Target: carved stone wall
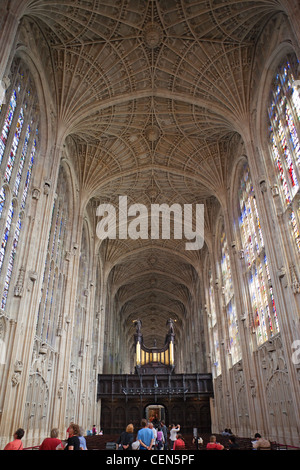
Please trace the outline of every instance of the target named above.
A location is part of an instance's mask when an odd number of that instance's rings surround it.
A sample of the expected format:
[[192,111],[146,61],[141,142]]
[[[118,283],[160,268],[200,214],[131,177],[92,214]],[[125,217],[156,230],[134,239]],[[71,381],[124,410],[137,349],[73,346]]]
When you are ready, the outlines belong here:
[[[14,86],[17,62],[25,64],[23,79],[31,77],[33,94],[25,94],[27,111],[34,104],[31,117],[38,120],[38,157],[34,163],[26,210],[19,211],[22,228],[20,242],[17,247],[12,236],[7,240],[14,249],[11,283],[5,308],[0,313],[0,448],[10,440],[17,426],[26,428],[24,445],[37,445],[56,426],[64,438],[68,421],[75,419],[86,428],[95,423],[100,428],[100,402],[97,398],[97,375],[103,373],[131,373],[134,367],[132,341],[135,318],[142,318],[146,345],[163,342],[165,333],[160,327],[170,317],[174,320],[176,337],[175,354],[176,372],[206,373],[214,370],[217,357],[222,375],[214,375],[213,428],[216,432],[228,426],[241,435],[260,431],[270,438],[299,444],[299,365],[291,360],[292,344],[299,339],[300,280],[299,261],[290,244],[289,213],[282,210],[267,145],[268,127],[267,102],[277,64],[288,52],[300,57],[299,31],[300,12],[296,1],[229,0],[210,2],[124,0],[43,2],[36,0],[2,0],[0,7],[0,83],[8,97]],[[241,157],[248,161],[268,257],[280,334],[258,348],[253,330],[253,313],[242,265],[244,255],[237,232],[237,197],[236,173]],[[205,241],[203,250],[186,250],[185,239],[165,239],[123,237],[101,240],[97,236],[97,207],[103,203],[118,206],[120,195],[128,196],[128,205],[143,204],[149,211],[152,204],[205,204]],[[230,356],[222,280],[217,265],[219,258],[218,227],[223,222],[225,231],[232,276],[236,322],[240,336],[238,364]],[[53,207],[64,196],[69,198],[67,226],[61,225],[57,232],[66,228],[66,243],[56,242],[62,256],[54,259],[47,243],[54,233],[52,225]],[[208,279],[206,253],[210,256],[219,342],[218,357],[212,351],[205,286]],[[7,138],[1,134],[6,156],[0,164],[0,186],[9,193],[15,213],[22,205],[7,181],[11,166],[10,152],[15,130]],[[0,114],[0,134],[4,128],[8,107],[3,103]],[[5,206],[0,223],[1,236],[5,234],[7,210]],[[0,271],[0,288],[5,287],[5,271]],[[299,211],[299,193],[293,202],[293,210]],[[45,312],[40,316],[41,299],[47,300]],[[18,176],[20,165],[13,168],[13,175]],[[22,163],[20,148],[15,160]],[[79,260],[86,255],[84,270]],[[191,423],[192,407],[187,413]],[[62,167],[65,179],[59,177]]]
[[297,435],[297,417],[291,390],[290,380],[285,357],[287,352],[285,353],[280,335],[260,348],[258,352],[258,362],[261,368],[262,381],[262,385],[265,390],[266,418],[271,439],[280,439],[286,442],[290,442],[294,440]]

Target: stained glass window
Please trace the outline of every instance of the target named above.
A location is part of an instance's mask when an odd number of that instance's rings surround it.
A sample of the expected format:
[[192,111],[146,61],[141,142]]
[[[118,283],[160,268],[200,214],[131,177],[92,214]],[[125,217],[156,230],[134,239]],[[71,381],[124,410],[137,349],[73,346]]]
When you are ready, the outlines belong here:
[[[60,310],[60,300],[62,297],[62,293],[64,286],[64,265],[66,246],[67,225],[69,214],[69,196],[67,179],[63,168],[61,168],[59,174],[56,191],[57,195],[53,205],[51,226],[48,239],[48,245],[43,277],[43,284],[40,299],[36,329],[36,336],[52,347],[55,347],[55,343],[58,326]],[[23,199],[25,190],[24,188]]]
[[[5,149],[8,136],[10,130],[16,107],[17,103],[17,94],[16,90],[13,90],[6,115],[6,116],[2,129],[0,141],[0,162],[1,164],[2,160]],[[2,105],[3,109],[6,105]],[[2,112],[2,107],[1,110]]]
[[[34,158],[38,144],[38,116],[35,115],[36,102],[36,96],[29,72],[23,68],[21,61],[14,63],[14,75],[11,80],[11,86],[7,93],[10,98],[7,103],[2,103],[0,115],[0,162],[4,185],[0,189],[0,275],[0,289],[1,309],[6,308],[10,284],[17,254],[17,248],[22,229],[22,213],[25,208],[26,200],[20,192],[20,187],[23,191],[29,188],[34,161],[32,157],[32,150],[34,146]],[[26,169],[30,167],[30,175],[26,174]],[[33,144],[33,136],[37,137]]]
[[16,227],[14,235],[13,243],[12,248],[8,262],[7,273],[5,280],[4,289],[2,298],[1,303],[1,308],[4,309],[6,304],[8,293],[9,288],[12,275],[12,272],[15,258],[18,242],[20,236],[21,226],[21,218],[19,217]]
[[2,214],[5,203],[6,196],[5,191],[6,190],[2,187],[0,191],[0,219],[2,216]]
[[239,222],[241,241],[248,273],[250,298],[252,309],[252,325],[255,330],[258,344],[260,345],[279,331],[278,322],[269,269],[259,218],[252,182],[248,165],[246,163],[242,170],[242,175],[240,183],[239,196],[240,217]]
[[86,318],[87,306],[87,289],[89,288],[88,277],[89,270],[88,269],[89,253],[88,244],[87,229],[84,223],[81,242],[80,258],[79,263],[79,271],[77,291],[76,298],[76,323],[74,326],[73,342],[74,358],[75,364],[79,357],[84,354],[84,342]]
[[296,248],[298,253],[300,254],[300,234],[299,230],[300,224],[299,225],[300,215],[300,204],[298,204],[298,208],[295,209],[297,210],[291,210],[290,215],[290,222],[292,233],[292,235],[294,239]]
[[231,356],[232,365],[239,361],[241,357],[240,343],[238,325],[236,309],[235,304],[233,284],[231,270],[228,246],[225,230],[223,229],[221,237],[221,266],[222,286],[227,319],[228,335],[228,340],[227,349]]
[[4,230],[2,237],[0,249],[0,274],[1,272],[2,267],[4,260],[6,251],[6,247],[7,245],[11,227],[13,217],[14,213],[13,203],[11,203],[10,206],[7,217]]
[[210,338],[210,345],[211,357],[213,368],[213,376],[215,377],[221,374],[220,344],[219,342],[217,322],[215,296],[212,273],[210,268],[209,273],[209,282],[207,294],[207,306],[208,322]]
[[17,152],[19,144],[21,133],[24,122],[24,112],[23,108],[21,108],[19,117],[17,122],[15,134],[13,138],[11,149],[9,154],[5,172],[4,177],[4,181],[8,183],[10,180],[16,156],[17,156]]
[[269,136],[270,150],[276,171],[278,184],[281,189],[281,195],[284,208],[291,207],[291,212],[290,219],[291,235],[294,241],[294,245],[298,255],[300,252],[299,231],[300,227],[300,221],[299,204],[297,208],[295,201],[295,196],[299,190],[300,178],[300,89],[297,78],[298,61],[294,54],[289,54],[278,68],[274,81],[270,97],[268,112],[269,118]]

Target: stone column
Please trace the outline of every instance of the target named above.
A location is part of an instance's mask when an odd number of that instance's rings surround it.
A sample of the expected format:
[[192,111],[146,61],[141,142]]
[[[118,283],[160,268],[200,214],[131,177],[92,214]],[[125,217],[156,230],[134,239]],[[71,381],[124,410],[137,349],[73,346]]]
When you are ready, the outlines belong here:
[[[88,422],[89,417],[88,412],[88,403],[89,391],[92,368],[92,347],[94,320],[94,307],[95,285],[93,279],[93,250],[90,254],[89,271],[89,285],[87,289],[87,303],[86,307],[87,315],[87,323],[83,340],[83,353],[81,361],[82,366],[81,369],[82,374],[81,378],[81,382],[79,385],[80,400],[79,407],[79,424],[86,430],[89,424],[95,424]],[[93,409],[96,405],[96,398],[92,404]],[[92,246],[92,240],[90,240]]]
[[[68,393],[68,386],[70,382],[70,370],[72,357],[73,337],[74,318],[78,278],[81,240],[82,226],[83,220],[74,207],[74,222],[71,235],[71,244],[68,259],[68,266],[66,272],[66,283],[64,297],[62,325],[61,330],[61,335],[59,347],[59,356],[57,368],[56,396],[54,400],[54,409],[53,416],[62,437],[65,437],[66,429],[70,423],[65,422],[66,416]],[[78,410],[80,406],[80,401],[77,396],[77,408],[74,412],[74,416],[78,419]],[[78,388],[80,389],[79,383]]]
[[[97,351],[96,356],[97,356],[96,379],[96,384],[95,395],[97,399],[98,381],[98,374],[103,374],[104,360],[104,354],[105,332],[105,327],[107,296],[107,281],[103,267],[103,261],[99,260],[99,265],[100,280],[97,281],[100,282],[100,298],[99,323],[99,335],[97,341]],[[100,419],[101,415],[101,396],[95,407],[94,422],[99,430],[101,427],[101,423]]]

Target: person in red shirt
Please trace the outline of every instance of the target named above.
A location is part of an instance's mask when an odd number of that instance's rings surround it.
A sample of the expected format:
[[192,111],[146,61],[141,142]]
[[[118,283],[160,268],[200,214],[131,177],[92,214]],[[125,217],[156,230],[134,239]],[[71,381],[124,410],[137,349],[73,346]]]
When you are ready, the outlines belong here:
[[175,440],[173,449],[176,450],[180,450],[185,449],[185,443],[183,439],[181,434],[178,434],[177,437],[176,442]]
[[216,436],[212,435],[210,438],[210,442],[207,445],[207,450],[223,450],[224,448],[224,446],[219,443],[216,442]]
[[10,442],[5,446],[4,450],[23,450],[23,444],[21,441],[22,437],[24,436],[25,432],[23,429],[19,428],[14,434],[14,440]]
[[55,428],[51,430],[50,437],[44,439],[44,440],[41,445],[40,444],[39,450],[56,450],[57,446],[62,445],[62,443],[60,439],[58,439],[58,429]]

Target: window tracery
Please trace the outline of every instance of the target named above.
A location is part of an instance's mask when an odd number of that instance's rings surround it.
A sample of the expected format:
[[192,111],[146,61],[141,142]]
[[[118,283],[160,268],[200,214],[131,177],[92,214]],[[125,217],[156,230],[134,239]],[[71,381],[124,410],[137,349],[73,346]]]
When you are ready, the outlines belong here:
[[67,240],[67,229],[69,218],[69,195],[67,177],[63,168],[61,167],[58,178],[56,193],[56,197],[53,205],[51,226],[48,239],[47,253],[44,270],[42,290],[39,307],[36,330],[36,334],[42,341],[55,347],[55,340],[58,326],[60,311],[60,301],[63,297],[64,287],[65,281],[64,264]]
[[86,230],[85,223],[83,227],[80,255],[76,301],[76,307],[74,331],[73,337],[74,351],[74,361],[78,365],[78,358],[84,356],[85,333],[85,327],[87,319],[88,296],[89,292],[88,290],[89,284],[89,250],[87,228]]
[[242,173],[238,197],[240,213],[239,224],[241,240],[246,266],[249,292],[252,311],[252,326],[255,331],[258,345],[262,344],[279,331],[279,327],[268,262],[263,239],[255,196],[249,168],[246,162],[242,169]]
[[269,141],[271,154],[276,171],[278,184],[281,189],[281,196],[283,205],[285,209],[289,208],[289,218],[290,234],[293,240],[297,254],[300,254],[300,209],[299,200],[294,196],[299,193],[300,169],[300,88],[297,80],[297,71],[298,63],[295,54],[289,54],[278,68],[270,95],[268,111],[269,121]]
[[208,322],[210,337],[210,349],[212,357],[213,372],[214,378],[221,374],[220,344],[219,340],[217,320],[216,309],[216,298],[215,293],[212,272],[209,268],[208,275],[207,303],[208,317]]
[[221,260],[220,264],[221,268],[222,288],[223,292],[224,305],[226,313],[226,317],[228,333],[228,339],[227,350],[231,357],[231,365],[233,365],[241,359],[241,355],[239,333],[233,285],[232,277],[229,254],[228,244],[224,226],[223,228],[220,240],[221,250]]
[[20,61],[16,61],[12,68],[12,84],[7,94],[10,98],[0,106],[0,169],[2,176],[2,185],[0,191],[0,288],[1,309],[6,308],[10,284],[17,253],[17,247],[21,235],[28,192],[32,175],[33,166],[36,158],[39,139],[38,129],[39,121],[37,110],[37,94],[29,72]]

